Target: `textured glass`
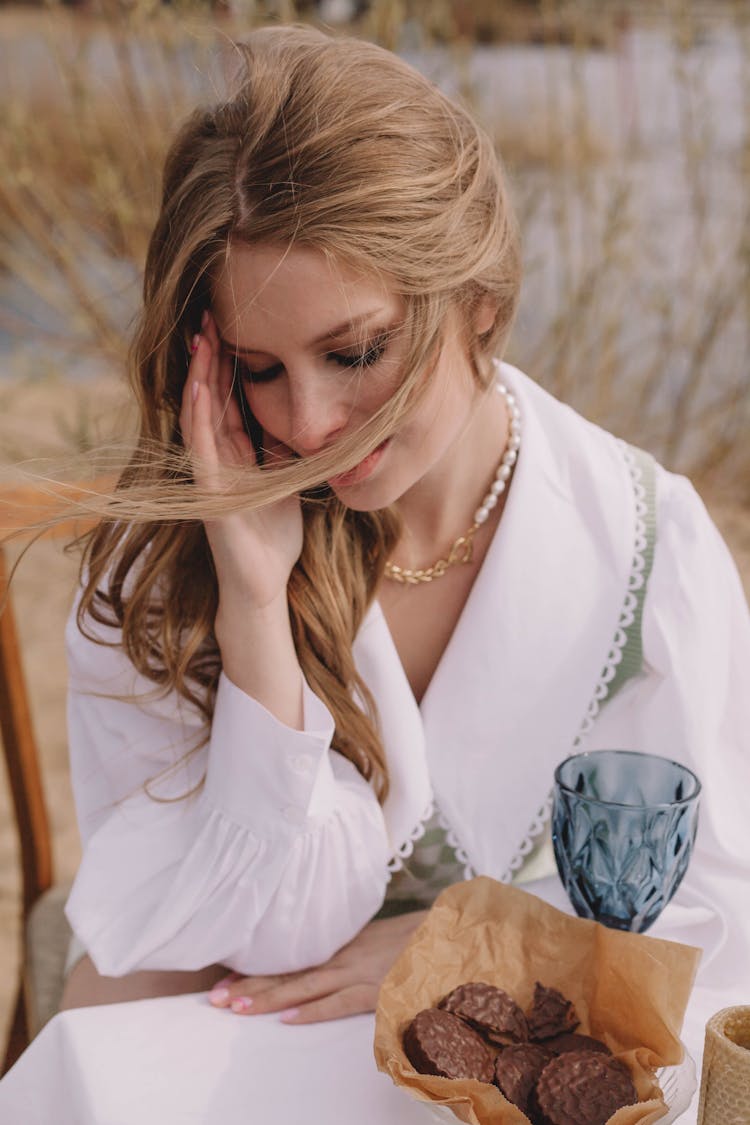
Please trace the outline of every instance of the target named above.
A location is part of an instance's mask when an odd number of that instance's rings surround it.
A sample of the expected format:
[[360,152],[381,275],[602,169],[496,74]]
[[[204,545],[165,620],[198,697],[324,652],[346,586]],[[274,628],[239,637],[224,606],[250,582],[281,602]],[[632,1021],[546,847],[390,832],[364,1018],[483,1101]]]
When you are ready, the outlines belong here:
[[618,750],[575,755],[561,764],[555,772],[552,836],[557,866],[566,891],[577,913],[614,928],[643,932],[655,921],[678,887],[688,865],[697,827],[700,781],[685,766],[657,756]]

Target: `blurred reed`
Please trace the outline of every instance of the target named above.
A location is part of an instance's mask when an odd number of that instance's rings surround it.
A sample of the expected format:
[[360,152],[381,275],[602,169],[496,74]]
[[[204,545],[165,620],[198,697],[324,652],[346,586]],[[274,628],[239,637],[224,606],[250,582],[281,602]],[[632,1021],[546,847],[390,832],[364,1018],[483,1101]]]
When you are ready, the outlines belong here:
[[[658,455],[670,466],[730,487],[738,499],[747,497],[750,480],[748,328],[750,301],[750,6],[743,0],[708,5],[679,0],[647,5],[571,0],[507,3],[490,0],[375,0],[351,22],[355,32],[411,54],[434,51],[450,84],[481,115],[508,167],[525,242],[528,304],[523,308],[508,357],[590,417]],[[10,277],[50,314],[31,321],[8,304],[0,310],[0,330],[44,345],[47,365],[64,372],[85,359],[88,372],[116,375],[124,369],[140,270],[158,199],[158,170],[172,129],[185,113],[220,80],[214,58],[231,59],[230,40],[258,22],[316,19],[314,5],[290,0],[247,0],[209,12],[198,4],[115,3],[107,8],[73,12],[58,8],[18,17],[16,31],[0,9],[0,46],[9,63],[3,80],[6,111],[0,134],[0,285]],[[659,268],[673,254],[664,240],[664,214],[644,207],[644,127],[635,110],[638,61],[632,58],[632,27],[655,28],[669,46],[667,83],[677,109],[676,196],[680,232],[672,272]],[[709,175],[716,151],[711,99],[695,46],[718,25],[729,32],[742,58],[738,111],[743,135],[730,157],[738,171],[730,225]],[[485,98],[474,65],[477,54],[511,42],[543,53],[543,96],[521,115]],[[598,57],[612,59],[622,105],[617,130],[602,117],[591,64]],[[58,427],[58,447],[87,448],[97,441],[94,413],[83,404]],[[0,385],[7,401],[0,424],[0,458],[17,452],[3,431],[13,417],[12,389]],[[23,39],[33,35],[36,62],[33,82],[25,71]]]

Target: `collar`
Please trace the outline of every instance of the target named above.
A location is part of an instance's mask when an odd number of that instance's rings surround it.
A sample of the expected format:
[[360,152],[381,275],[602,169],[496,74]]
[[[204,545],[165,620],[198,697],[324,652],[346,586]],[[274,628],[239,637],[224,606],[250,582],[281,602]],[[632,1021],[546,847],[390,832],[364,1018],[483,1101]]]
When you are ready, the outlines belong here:
[[627,589],[635,534],[634,496],[628,469],[616,440],[551,397],[518,370],[504,363],[499,373],[517,398],[523,421],[523,442],[502,518],[463,611],[420,707],[416,704],[379,605],[373,606],[355,643],[355,660],[377,699],[392,788],[383,810],[394,849],[410,837],[429,804],[432,785],[438,806],[459,839],[475,871],[499,877],[506,871],[548,794],[555,765],[571,752],[594,696],[617,629]]

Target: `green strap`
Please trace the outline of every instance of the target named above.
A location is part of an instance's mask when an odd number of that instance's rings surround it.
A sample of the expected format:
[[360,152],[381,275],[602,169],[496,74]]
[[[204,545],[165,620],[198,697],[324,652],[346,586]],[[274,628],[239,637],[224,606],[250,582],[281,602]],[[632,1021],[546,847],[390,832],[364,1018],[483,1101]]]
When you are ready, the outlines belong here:
[[448,831],[441,822],[440,814],[436,809],[427,821],[423,835],[415,841],[410,855],[401,858],[401,868],[393,873],[388,886],[383,906],[375,917],[379,919],[430,907],[441,890],[464,879],[466,865],[459,858],[454,847],[448,841]]

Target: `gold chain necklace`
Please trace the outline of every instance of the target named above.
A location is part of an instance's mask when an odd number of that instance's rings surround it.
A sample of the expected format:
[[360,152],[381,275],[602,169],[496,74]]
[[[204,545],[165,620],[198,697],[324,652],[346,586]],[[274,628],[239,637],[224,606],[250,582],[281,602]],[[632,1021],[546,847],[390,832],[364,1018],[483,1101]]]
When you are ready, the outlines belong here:
[[402,568],[390,560],[385,563],[384,576],[399,583],[413,585],[430,582],[442,576],[453,565],[471,562],[473,557],[473,543],[476,533],[487,520],[491,511],[506,488],[518,455],[521,438],[521,427],[520,412],[513,396],[504,384],[497,382],[497,390],[504,396],[510,422],[510,432],[503,455],[488,492],[474,515],[474,520],[468,531],[455,540],[446,557],[442,557],[429,567],[417,569]]

